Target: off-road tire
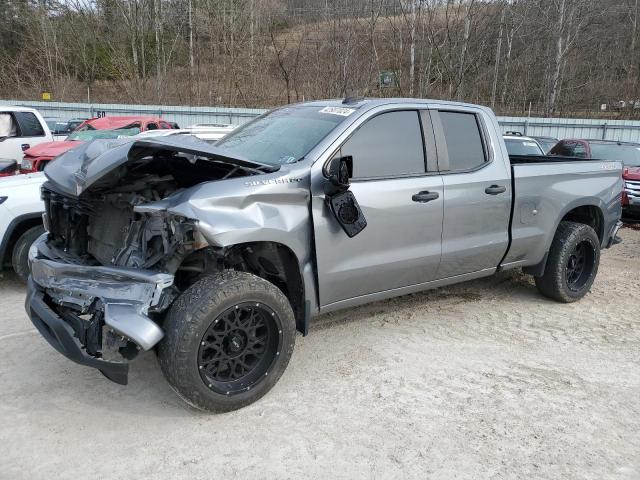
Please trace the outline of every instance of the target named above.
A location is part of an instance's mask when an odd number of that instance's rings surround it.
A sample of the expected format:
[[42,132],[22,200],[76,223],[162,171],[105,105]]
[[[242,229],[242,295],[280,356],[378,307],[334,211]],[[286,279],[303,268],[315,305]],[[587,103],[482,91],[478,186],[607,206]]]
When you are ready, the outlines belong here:
[[[197,409],[219,413],[235,410],[255,402],[267,393],[279,379],[287,366],[294,348],[296,331],[294,314],[287,298],[275,285],[253,274],[229,270],[213,275],[204,277],[192,285],[175,300],[164,322],[165,337],[160,343],[158,349],[159,362],[163,373],[174,391],[185,401]],[[257,302],[270,309],[278,320],[281,328],[280,347],[267,373],[249,390],[229,395],[222,394],[211,390],[200,375],[198,364],[200,346],[204,336],[213,322],[232,307],[247,302]]]
[[26,283],[29,275],[28,255],[29,249],[35,240],[44,233],[44,226],[38,225],[27,230],[20,236],[14,245],[12,253],[12,265],[15,272],[22,281]]
[[[581,299],[590,289],[595,279],[598,269],[600,257],[600,243],[597,235],[593,228],[584,224],[567,221],[563,221],[559,225],[552,243],[547,261],[544,275],[535,277],[535,283],[539,291],[545,296],[560,302],[569,303]],[[576,285],[571,289],[567,277],[570,259],[581,242],[590,252],[584,266],[584,275]]]

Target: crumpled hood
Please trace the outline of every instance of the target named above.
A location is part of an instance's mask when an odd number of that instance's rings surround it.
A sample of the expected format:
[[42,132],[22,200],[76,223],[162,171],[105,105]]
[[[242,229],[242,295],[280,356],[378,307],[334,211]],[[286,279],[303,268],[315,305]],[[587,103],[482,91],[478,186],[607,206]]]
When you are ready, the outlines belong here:
[[225,162],[242,167],[259,169],[265,172],[277,171],[280,167],[249,160],[191,136],[171,136],[169,137],[143,138],[125,138],[109,140],[95,140],[84,143],[58,157],[55,162],[49,163],[45,169],[46,176],[56,189],[70,195],[77,196],[108,173],[130,161],[163,152],[176,152],[197,157],[206,157],[212,160]]
[[47,142],[36,145],[26,150],[24,154],[33,157],[55,157],[75,147],[80,145],[80,142],[74,141],[56,141],[54,142]]

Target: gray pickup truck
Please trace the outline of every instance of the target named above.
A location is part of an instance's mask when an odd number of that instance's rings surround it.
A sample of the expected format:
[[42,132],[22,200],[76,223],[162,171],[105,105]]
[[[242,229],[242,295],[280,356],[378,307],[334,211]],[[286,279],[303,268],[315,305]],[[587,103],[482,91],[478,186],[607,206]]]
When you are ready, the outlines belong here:
[[276,383],[290,360],[297,330],[306,335],[311,319],[322,313],[491,275],[500,270],[519,268],[532,275],[541,294],[564,303],[583,298],[596,277],[601,250],[617,242],[623,185],[620,163],[529,156],[509,158],[495,117],[489,109],[469,104],[407,99],[313,101],[276,109],[242,126],[214,146],[186,137],[93,141],[66,153],[48,166],[43,190],[46,233],[29,249],[30,275],[26,308],[39,333],[57,350],[75,362],[97,368],[109,379],[126,385],[129,362],[142,350],[156,349],[162,371],[173,389],[192,406],[216,412],[232,410],[256,401]]

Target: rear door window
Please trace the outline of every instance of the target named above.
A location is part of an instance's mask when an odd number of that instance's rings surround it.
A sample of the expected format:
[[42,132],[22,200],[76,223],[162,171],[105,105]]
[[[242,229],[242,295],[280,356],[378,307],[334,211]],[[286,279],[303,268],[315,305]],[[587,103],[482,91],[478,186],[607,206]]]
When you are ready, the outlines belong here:
[[440,111],[439,113],[448,153],[450,171],[465,171],[475,169],[481,167],[487,160],[479,124],[476,115],[472,113],[445,111]]
[[366,121],[340,148],[339,156],[353,156],[353,179],[394,177],[425,173],[424,149],[418,111],[411,111],[394,111],[380,114]]
[[30,112],[15,112],[14,114],[18,124],[21,137],[37,137],[46,135],[42,126],[42,125],[34,113]]

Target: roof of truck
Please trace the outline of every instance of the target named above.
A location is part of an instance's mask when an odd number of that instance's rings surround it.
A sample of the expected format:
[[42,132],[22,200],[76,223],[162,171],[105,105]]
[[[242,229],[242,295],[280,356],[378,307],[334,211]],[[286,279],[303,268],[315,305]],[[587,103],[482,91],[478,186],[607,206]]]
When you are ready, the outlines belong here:
[[301,102],[293,105],[300,106],[337,107],[352,108],[357,109],[365,106],[370,107],[374,107],[380,105],[403,103],[412,104],[418,103],[423,104],[442,104],[466,107],[479,107],[479,105],[445,100],[428,99],[408,98],[401,97],[393,98],[349,97],[345,98],[316,100],[316,101]]

